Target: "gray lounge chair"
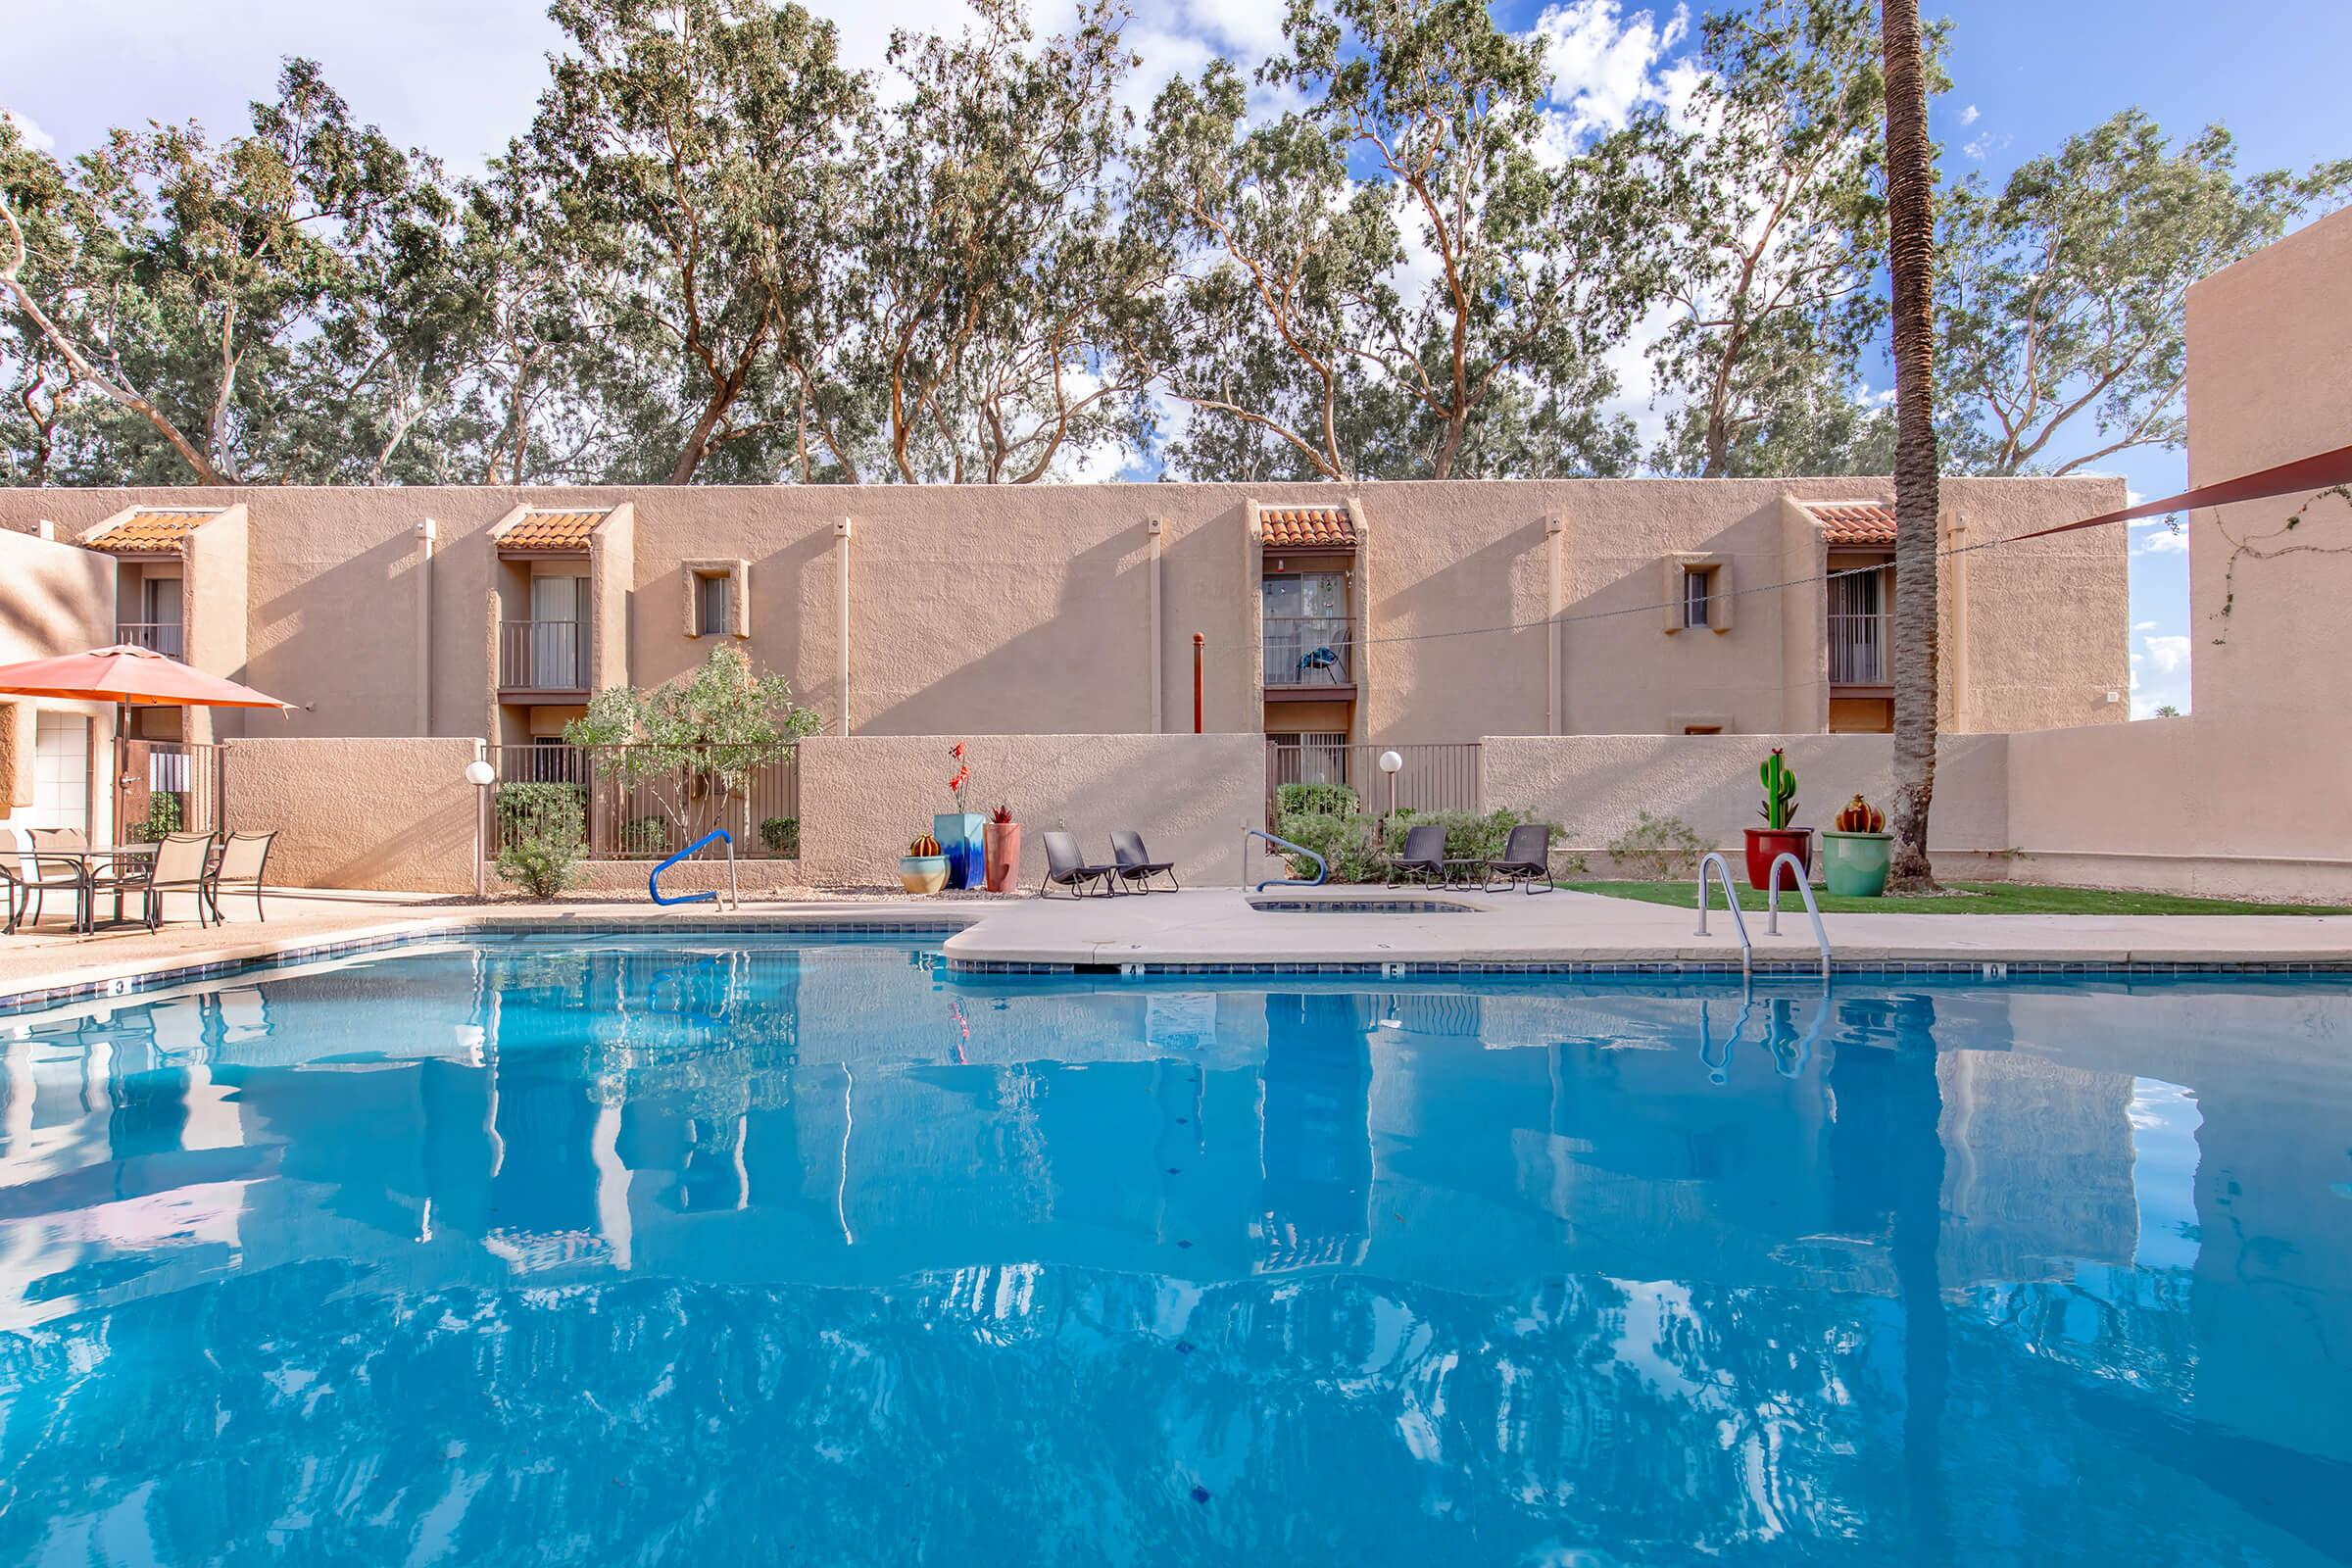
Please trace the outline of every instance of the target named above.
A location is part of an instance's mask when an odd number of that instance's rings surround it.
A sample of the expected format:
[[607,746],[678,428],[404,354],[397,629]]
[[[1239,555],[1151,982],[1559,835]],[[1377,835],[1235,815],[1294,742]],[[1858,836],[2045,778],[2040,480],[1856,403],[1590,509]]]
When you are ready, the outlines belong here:
[[1152,860],[1141,835],[1136,830],[1112,830],[1110,838],[1119,878],[1131,891],[1152,892],[1151,881],[1153,876],[1165,876],[1169,885],[1167,891],[1181,891],[1171,862]]
[[1487,861],[1486,891],[1496,891],[1496,878],[1504,890],[1516,883],[1527,894],[1552,891],[1548,855],[1553,826],[1545,823],[1530,823],[1514,827],[1509,834],[1502,857]]
[[1067,888],[1071,897],[1117,894],[1116,878],[1118,867],[1114,864],[1098,864],[1087,861],[1075,836],[1065,831],[1048,831],[1043,836],[1049,865],[1041,883],[1040,898],[1050,897],[1055,886]]
[[1426,883],[1443,883],[1446,876],[1445,855],[1447,831],[1442,824],[1425,824],[1409,827],[1402,851],[1391,864],[1389,881],[1393,884],[1401,879],[1417,878]]
[[263,833],[230,832],[206,878],[205,898],[217,921],[223,920],[219,898],[224,888],[232,893],[249,894],[255,899],[257,921],[266,920],[262,900],[264,868],[276,831]]

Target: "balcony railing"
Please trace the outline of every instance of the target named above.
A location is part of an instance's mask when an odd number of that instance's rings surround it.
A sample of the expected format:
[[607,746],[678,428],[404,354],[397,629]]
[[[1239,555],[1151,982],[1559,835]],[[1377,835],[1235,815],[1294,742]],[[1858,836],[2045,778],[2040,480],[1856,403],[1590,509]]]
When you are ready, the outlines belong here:
[[1885,685],[1890,681],[1888,651],[1891,627],[1890,617],[1883,614],[1861,613],[1831,613],[1828,618],[1829,675],[1831,685]]
[[587,690],[588,622],[576,620],[501,620],[499,632],[500,661],[499,683],[502,690],[577,692]]
[[182,623],[174,621],[136,623],[117,622],[116,642],[145,649],[175,659],[183,657],[184,643]]
[[1263,622],[1263,682],[1267,688],[1294,688],[1346,687],[1353,684],[1351,621],[1346,616],[1266,617]]

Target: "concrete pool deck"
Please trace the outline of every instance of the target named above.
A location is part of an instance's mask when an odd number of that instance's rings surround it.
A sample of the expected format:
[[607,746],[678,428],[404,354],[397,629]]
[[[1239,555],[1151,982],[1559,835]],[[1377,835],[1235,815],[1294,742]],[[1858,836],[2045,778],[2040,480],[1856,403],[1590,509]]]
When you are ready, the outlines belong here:
[[[1311,896],[1321,906],[1404,899],[1456,906],[1445,912],[1260,909],[1240,890],[1214,889],[1113,899],[967,901],[832,899],[662,909],[641,902],[463,903],[404,894],[272,892],[268,923],[236,918],[214,928],[188,923],[77,937],[54,925],[0,940],[0,1007],[12,1009],[368,947],[504,930],[719,929],[953,931],[943,946],[951,969],[976,973],[1073,968],[1101,971],[1320,965],[1422,967],[1694,965],[1740,967],[1733,920],[1718,908],[1700,939],[1692,909],[1565,891],[1542,895],[1336,890]],[[2352,915],[1838,914],[1822,917],[1838,966],[1868,965],[2309,966],[2352,967]],[[1802,973],[1819,961],[1802,908],[1783,911],[1781,936],[1767,936],[1762,914],[1746,916],[1758,966]],[[1263,896],[1291,904],[1309,900],[1296,891]]]

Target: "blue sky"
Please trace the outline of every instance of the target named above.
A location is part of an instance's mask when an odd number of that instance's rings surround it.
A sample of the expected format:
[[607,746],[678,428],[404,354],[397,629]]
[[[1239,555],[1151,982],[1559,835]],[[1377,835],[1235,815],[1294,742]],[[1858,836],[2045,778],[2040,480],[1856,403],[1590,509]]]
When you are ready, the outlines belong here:
[[[396,9],[351,0],[77,0],[72,5],[17,7],[0,59],[0,102],[63,154],[88,148],[111,124],[195,117],[217,131],[242,126],[245,102],[268,93],[281,55],[317,57],[358,113],[407,143],[430,147],[461,171],[473,168],[527,123],[557,33],[537,0],[405,0]],[[2175,135],[2218,120],[2237,134],[2244,168],[2298,167],[2352,152],[2352,122],[2342,109],[2342,73],[2352,57],[2352,7],[2341,0],[2282,0],[2254,8],[2182,0],[1959,0],[1941,7],[1925,8],[1953,21],[1952,91],[1933,108],[1949,173],[1981,168],[1990,179],[2125,106],[2138,104]],[[2134,710],[2188,701],[2186,559],[2158,528],[2133,531]],[[1134,31],[1153,82],[1223,54],[1253,60],[1276,42],[1279,0],[1134,0]],[[1662,70],[1688,41],[1657,54],[1643,45],[1677,32],[1678,7],[1625,0],[1500,0],[1497,20],[1520,31],[1564,7],[1586,12],[1585,88],[1603,97],[1626,88],[1629,72]],[[852,62],[879,66],[892,25],[953,27],[963,11],[957,0],[810,0],[838,22]],[[2171,494],[2185,483],[2182,457],[2158,451],[2109,461],[2140,496]],[[1039,0],[1041,22],[1066,13],[1065,0]]]

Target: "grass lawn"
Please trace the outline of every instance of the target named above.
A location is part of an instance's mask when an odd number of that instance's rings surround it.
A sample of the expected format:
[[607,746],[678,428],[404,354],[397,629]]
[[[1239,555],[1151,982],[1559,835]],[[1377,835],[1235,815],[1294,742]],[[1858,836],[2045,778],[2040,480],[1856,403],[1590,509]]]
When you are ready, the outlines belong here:
[[[1824,912],[1902,912],[1947,914],[2189,914],[2215,915],[2352,913],[2352,906],[2289,905],[2082,888],[1987,883],[1950,883],[1945,897],[1835,898],[1816,888],[1817,904]],[[1556,885],[1570,890],[1695,909],[1694,891],[1691,882],[1562,881]],[[1765,895],[1741,885],[1739,890],[1743,910],[1765,909]],[[1803,907],[1796,894],[1784,892],[1783,909]],[[1710,886],[1710,904],[1721,908],[1721,888]]]

